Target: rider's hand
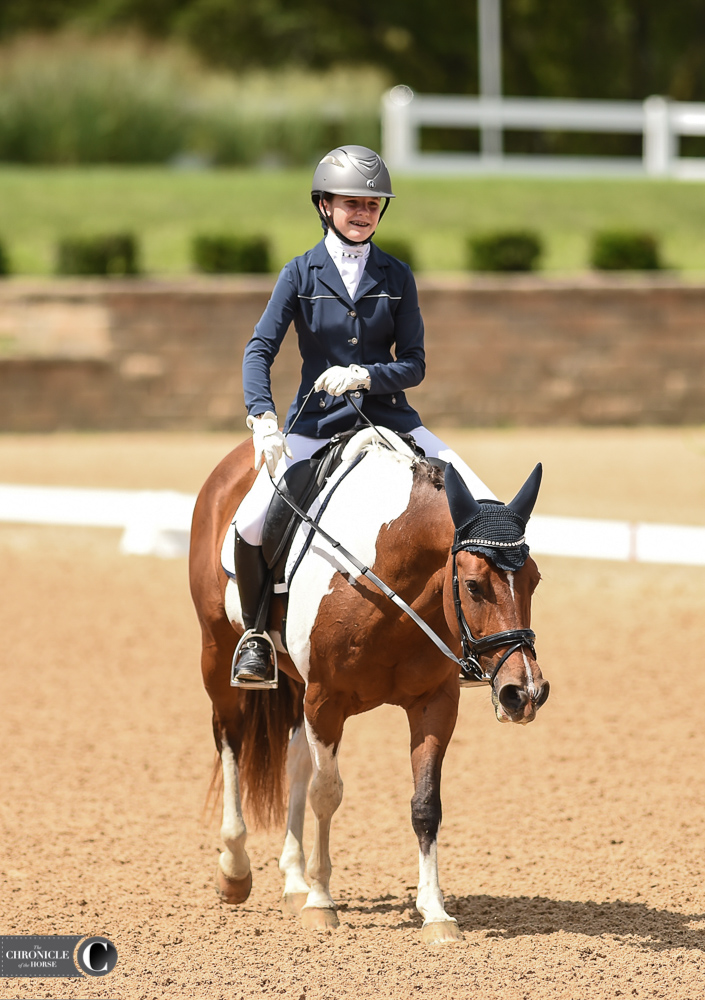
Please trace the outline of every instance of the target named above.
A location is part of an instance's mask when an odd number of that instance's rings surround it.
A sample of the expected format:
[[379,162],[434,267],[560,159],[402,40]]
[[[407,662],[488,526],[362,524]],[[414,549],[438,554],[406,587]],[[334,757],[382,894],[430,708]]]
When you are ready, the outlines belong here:
[[370,375],[366,368],[353,364],[347,367],[337,366],[330,367],[319,376],[314,385],[314,390],[319,391],[323,390],[333,396],[339,396],[352,389],[370,389]]
[[254,470],[260,470],[263,459],[266,464],[270,476],[274,476],[276,468],[284,452],[289,458],[293,457],[283,433],[279,430],[277,416],[271,411],[267,411],[259,416],[248,416],[246,423],[253,433],[254,459]]

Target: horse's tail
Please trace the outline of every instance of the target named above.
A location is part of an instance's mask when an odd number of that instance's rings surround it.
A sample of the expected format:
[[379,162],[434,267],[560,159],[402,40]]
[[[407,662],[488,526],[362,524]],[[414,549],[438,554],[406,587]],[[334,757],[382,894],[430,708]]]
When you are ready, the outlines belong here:
[[291,730],[303,722],[303,685],[280,673],[277,690],[259,691],[243,689],[239,691],[239,719],[232,745],[237,757],[241,792],[248,818],[255,826],[265,828],[282,823],[286,814],[286,766],[288,742]]

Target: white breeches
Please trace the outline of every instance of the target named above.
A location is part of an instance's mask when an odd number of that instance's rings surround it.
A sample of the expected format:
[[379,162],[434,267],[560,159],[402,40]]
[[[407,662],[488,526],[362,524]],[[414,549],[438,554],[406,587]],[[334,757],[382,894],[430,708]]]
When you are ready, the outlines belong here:
[[[235,523],[240,536],[251,545],[261,545],[262,533],[267,512],[275,488],[264,463],[252,487],[237,509]],[[493,493],[459,456],[439,438],[424,427],[420,426],[410,432],[419,446],[429,458],[437,457],[453,465],[465,482],[475,499],[497,499]],[[276,470],[275,479],[279,480],[288,467],[297,462],[308,458],[327,443],[328,439],[312,438],[292,433],[287,436],[287,442],[293,456],[291,460],[284,455]]]

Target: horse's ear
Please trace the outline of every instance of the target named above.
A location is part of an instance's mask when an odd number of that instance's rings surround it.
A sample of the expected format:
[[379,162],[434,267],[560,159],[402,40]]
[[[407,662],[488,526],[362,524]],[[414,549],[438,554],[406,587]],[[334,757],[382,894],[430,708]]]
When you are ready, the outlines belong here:
[[466,484],[451,464],[447,464],[444,475],[447,499],[453,521],[456,528],[463,526],[476,514],[481,510],[480,504],[475,500]]
[[542,477],[542,464],[538,463],[521,488],[513,500],[506,506],[520,516],[524,522],[528,521],[536,501]]

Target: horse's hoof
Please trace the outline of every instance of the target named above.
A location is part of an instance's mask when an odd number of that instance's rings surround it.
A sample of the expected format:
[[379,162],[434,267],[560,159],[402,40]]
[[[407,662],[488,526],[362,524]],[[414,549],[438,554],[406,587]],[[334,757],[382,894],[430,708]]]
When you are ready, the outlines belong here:
[[301,917],[302,925],[305,929],[316,930],[323,930],[339,927],[339,922],[336,910],[331,908],[326,908],[304,907],[301,911]]
[[284,893],[281,900],[281,910],[284,915],[299,916],[307,900],[307,893],[304,892]]
[[221,900],[230,905],[236,905],[242,903],[249,897],[252,886],[252,875],[250,871],[243,879],[231,879],[226,876],[218,864],[216,876],[216,890]]
[[425,924],[422,929],[422,941],[426,944],[442,944],[459,941],[463,940],[463,935],[458,926],[457,921],[453,920],[441,921]]

